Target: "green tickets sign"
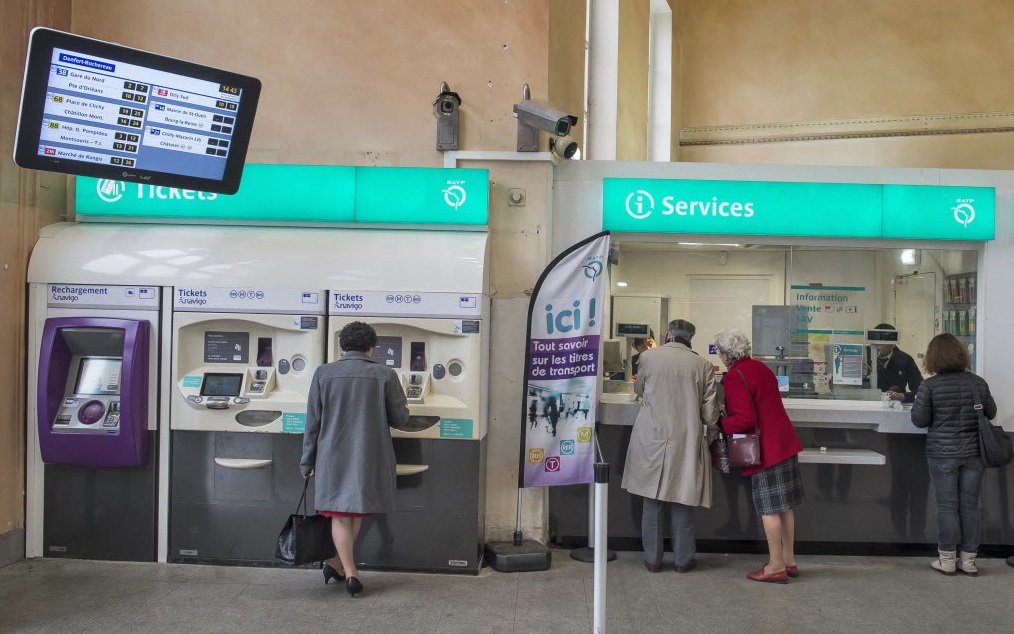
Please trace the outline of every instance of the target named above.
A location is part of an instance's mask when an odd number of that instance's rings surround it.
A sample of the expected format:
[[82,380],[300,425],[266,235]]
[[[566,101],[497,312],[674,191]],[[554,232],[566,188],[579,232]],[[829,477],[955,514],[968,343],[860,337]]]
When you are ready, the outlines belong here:
[[209,220],[220,219],[257,222],[438,224],[443,225],[486,225],[488,216],[488,169],[395,168],[286,165],[246,165],[240,190],[232,196],[159,186],[83,177],[76,178],[75,212],[81,220],[97,217]]
[[603,229],[628,232],[694,234],[965,240],[988,240],[994,238],[995,192],[994,188],[828,183],[698,180],[616,179],[603,180]]

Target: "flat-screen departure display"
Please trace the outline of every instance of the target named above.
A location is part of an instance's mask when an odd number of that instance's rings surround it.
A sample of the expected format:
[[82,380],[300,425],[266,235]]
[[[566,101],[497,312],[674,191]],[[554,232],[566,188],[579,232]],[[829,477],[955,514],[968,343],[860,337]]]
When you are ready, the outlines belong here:
[[203,396],[237,396],[240,394],[243,378],[243,374],[224,373],[206,373],[203,379],[200,394]]
[[120,391],[120,378],[122,362],[122,358],[100,357],[82,357],[79,363],[77,378],[75,384],[74,393],[78,395],[118,395]]
[[39,27],[31,33],[23,87],[14,158],[21,167],[131,182],[229,194],[238,190],[260,90],[258,79],[93,39]]

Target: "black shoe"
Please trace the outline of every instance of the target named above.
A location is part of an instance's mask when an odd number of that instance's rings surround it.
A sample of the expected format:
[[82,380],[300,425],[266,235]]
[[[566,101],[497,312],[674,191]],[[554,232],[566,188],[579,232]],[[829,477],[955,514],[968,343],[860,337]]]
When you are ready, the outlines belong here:
[[328,564],[324,562],[322,565],[324,581],[325,585],[327,585],[331,579],[335,579],[340,582],[345,580],[345,576],[341,573],[337,571]]
[[357,593],[361,593],[363,590],[363,586],[359,579],[356,577],[349,576],[346,581],[346,588],[349,594],[353,597],[355,597]]
[[687,564],[683,565],[676,565],[674,570],[678,573],[687,573],[692,571],[697,568],[697,563],[696,559],[691,559]]

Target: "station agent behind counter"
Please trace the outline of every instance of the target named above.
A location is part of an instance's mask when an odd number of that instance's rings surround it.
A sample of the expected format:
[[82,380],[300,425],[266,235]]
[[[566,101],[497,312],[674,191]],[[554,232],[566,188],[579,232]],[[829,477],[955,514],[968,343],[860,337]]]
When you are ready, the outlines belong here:
[[[923,379],[922,375],[913,357],[891,344],[876,345],[878,370],[877,379],[877,387],[883,392],[887,393],[890,399],[907,403],[912,403]],[[895,330],[893,325],[885,323],[876,325],[875,330]]]

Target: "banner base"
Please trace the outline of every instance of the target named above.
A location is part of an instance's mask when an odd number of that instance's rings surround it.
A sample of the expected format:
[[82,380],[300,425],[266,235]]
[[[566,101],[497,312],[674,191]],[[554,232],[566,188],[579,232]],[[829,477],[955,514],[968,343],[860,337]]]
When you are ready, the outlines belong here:
[[548,570],[551,566],[552,555],[549,549],[537,541],[525,539],[519,544],[509,541],[488,542],[485,546],[485,559],[493,569],[502,572],[523,572]]

